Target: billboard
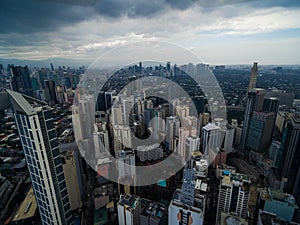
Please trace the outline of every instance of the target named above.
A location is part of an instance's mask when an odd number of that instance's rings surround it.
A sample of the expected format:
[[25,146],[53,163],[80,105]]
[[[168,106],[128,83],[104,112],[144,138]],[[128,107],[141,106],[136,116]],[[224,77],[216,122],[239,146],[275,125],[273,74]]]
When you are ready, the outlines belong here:
[[171,205],[169,207],[169,225],[202,225],[203,223],[203,216],[201,211],[199,208],[199,211],[195,210],[187,209],[183,209],[183,208],[173,204],[172,202]]

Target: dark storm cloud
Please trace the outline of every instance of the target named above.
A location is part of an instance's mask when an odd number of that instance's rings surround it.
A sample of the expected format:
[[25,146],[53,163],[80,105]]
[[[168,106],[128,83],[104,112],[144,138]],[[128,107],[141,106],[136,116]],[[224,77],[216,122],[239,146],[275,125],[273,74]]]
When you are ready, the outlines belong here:
[[1,33],[31,33],[41,31],[50,31],[54,29],[58,26],[62,26],[84,20],[88,18],[90,14],[91,9],[87,7],[83,7],[76,5],[69,5],[60,3],[56,3],[45,1],[23,0],[25,1],[13,0],[5,0],[1,2],[0,13],[1,29]]
[[[298,7],[300,3],[298,0],[290,1],[285,1],[281,0],[277,1],[269,0],[265,1],[225,0],[217,0],[213,1],[209,0],[38,0],[2,0],[0,10],[1,34],[10,33],[31,33],[34,35],[39,32],[48,32],[55,31],[59,28],[72,25],[85,20],[91,19],[99,15],[105,18],[112,19],[118,19],[124,17],[135,18],[156,16],[158,13],[170,12],[165,10],[168,9],[184,10],[196,4],[208,8],[247,2],[253,7],[268,7],[273,6],[294,7]],[[231,13],[224,11],[225,16]]]
[[188,1],[184,4],[177,0],[172,3],[171,1],[159,0],[155,0],[151,1],[147,0],[78,0],[44,0],[40,1],[36,0],[2,0],[0,9],[1,33],[33,33],[43,31],[47,32],[55,30],[66,25],[71,25],[81,21],[87,20],[99,15],[106,18],[115,19],[125,16],[132,18],[145,17],[151,16],[159,13],[167,7],[169,6],[178,9],[184,9],[190,6],[192,1]]

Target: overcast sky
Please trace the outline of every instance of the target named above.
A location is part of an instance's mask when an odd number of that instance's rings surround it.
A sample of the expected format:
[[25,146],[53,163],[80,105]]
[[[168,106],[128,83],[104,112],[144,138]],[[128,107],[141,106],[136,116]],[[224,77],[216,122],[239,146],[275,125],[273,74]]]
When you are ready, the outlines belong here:
[[163,41],[173,43],[190,50],[201,58],[205,63],[216,64],[252,64],[253,60],[263,64],[300,64],[300,1],[276,1],[272,0],[262,1],[205,0],[201,1],[181,0],[20,0],[1,0],[0,11],[1,30],[0,35],[0,58],[32,59],[37,60],[55,57],[88,61],[92,61],[105,52],[113,48],[137,41]]

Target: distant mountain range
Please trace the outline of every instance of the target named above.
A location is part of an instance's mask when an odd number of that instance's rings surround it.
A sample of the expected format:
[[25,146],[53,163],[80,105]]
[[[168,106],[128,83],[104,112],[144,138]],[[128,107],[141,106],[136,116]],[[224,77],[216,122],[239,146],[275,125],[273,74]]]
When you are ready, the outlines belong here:
[[[40,60],[33,60],[11,59],[6,59],[0,58],[0,64],[3,64],[4,68],[5,67],[9,64],[13,64],[16,66],[23,66],[27,65],[31,68],[37,67],[42,68],[50,68],[50,63],[53,63],[54,68],[58,68],[59,66],[63,66],[67,67],[69,66],[73,68],[78,68],[82,66],[88,67],[93,61],[94,60],[78,60],[62,58],[51,58]],[[279,65],[281,64],[275,65],[269,65],[259,64],[259,67],[270,68],[281,66],[284,68],[295,69],[299,69],[300,65],[299,64],[295,65]],[[252,64],[239,64],[237,65],[233,64],[231,65],[224,65],[228,68],[234,68],[245,69],[251,68]],[[111,66],[113,65],[106,65],[109,67],[113,67],[118,65]],[[216,66],[211,64],[210,64],[210,66]],[[222,65],[220,64],[215,64],[218,65]]]
[[0,58],[0,64],[3,64],[4,68],[5,67],[9,64],[13,64],[16,66],[24,66],[26,65],[32,68],[35,67],[41,67],[50,68],[50,63],[53,63],[54,68],[58,68],[58,66],[64,66],[68,67],[69,66],[74,68],[75,67],[85,66],[88,67],[92,62],[93,61],[84,60],[86,61],[74,60],[62,58],[51,58],[40,60],[31,60],[11,59],[4,59]]

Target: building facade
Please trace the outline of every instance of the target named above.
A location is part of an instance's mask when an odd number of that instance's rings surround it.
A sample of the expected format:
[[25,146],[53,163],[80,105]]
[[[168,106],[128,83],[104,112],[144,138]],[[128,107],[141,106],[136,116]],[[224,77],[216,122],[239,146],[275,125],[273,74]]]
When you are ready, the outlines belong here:
[[58,225],[66,225],[73,224],[73,219],[66,184],[57,138],[52,115],[52,109],[44,103],[16,92],[8,91],[14,110],[16,121],[28,168],[40,214],[41,220],[43,225],[49,224]]

